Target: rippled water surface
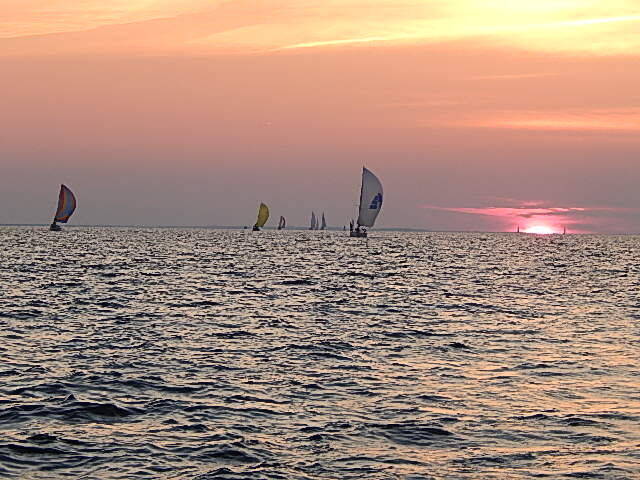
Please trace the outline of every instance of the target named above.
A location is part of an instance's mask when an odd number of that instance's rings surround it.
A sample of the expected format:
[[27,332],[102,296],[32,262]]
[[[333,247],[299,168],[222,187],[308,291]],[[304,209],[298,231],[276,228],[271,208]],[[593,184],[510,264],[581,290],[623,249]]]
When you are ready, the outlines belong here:
[[640,236],[542,236],[507,234],[373,233],[368,240],[347,238],[342,232],[254,232],[183,229],[70,228],[55,234],[42,228],[0,227],[0,477],[34,479],[81,478],[112,479],[474,479],[577,478],[640,479],[640,327]]

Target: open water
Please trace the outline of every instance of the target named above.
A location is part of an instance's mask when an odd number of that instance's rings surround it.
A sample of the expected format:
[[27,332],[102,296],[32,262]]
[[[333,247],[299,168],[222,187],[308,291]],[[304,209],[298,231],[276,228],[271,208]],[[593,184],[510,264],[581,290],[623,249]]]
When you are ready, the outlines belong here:
[[260,233],[196,229],[75,228],[54,234],[43,228],[2,227],[0,233],[0,477],[10,479],[502,479],[640,479],[640,236],[603,236],[371,232],[369,240],[348,238],[341,232],[264,231]]

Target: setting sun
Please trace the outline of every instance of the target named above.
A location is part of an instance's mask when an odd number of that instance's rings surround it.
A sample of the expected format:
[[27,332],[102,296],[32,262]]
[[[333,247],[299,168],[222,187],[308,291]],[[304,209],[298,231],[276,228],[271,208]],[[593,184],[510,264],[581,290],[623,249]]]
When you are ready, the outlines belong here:
[[552,227],[545,225],[534,225],[530,227],[529,227],[522,231],[525,233],[540,234],[551,234],[556,233],[554,229]]

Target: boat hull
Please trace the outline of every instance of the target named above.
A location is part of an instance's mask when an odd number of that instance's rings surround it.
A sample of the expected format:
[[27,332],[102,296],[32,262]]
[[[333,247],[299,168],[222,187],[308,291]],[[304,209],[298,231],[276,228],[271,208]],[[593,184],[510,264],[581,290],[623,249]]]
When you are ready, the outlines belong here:
[[52,231],[58,232],[62,230],[62,228],[60,226],[56,224],[51,224],[49,230]]
[[367,232],[350,231],[350,237],[365,238],[367,238]]

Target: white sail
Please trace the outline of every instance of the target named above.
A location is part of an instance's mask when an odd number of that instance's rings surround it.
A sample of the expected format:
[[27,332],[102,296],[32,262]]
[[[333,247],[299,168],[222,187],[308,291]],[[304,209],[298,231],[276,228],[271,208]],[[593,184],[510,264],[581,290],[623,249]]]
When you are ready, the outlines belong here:
[[372,227],[381,209],[383,201],[383,189],[380,181],[371,171],[363,167],[359,214],[357,222],[358,226]]
[[314,212],[312,210],[310,225],[310,230],[316,230],[317,228],[317,220]]
[[321,230],[325,230],[326,228],[326,222],[324,212],[322,214],[321,222],[321,226],[320,228]]

